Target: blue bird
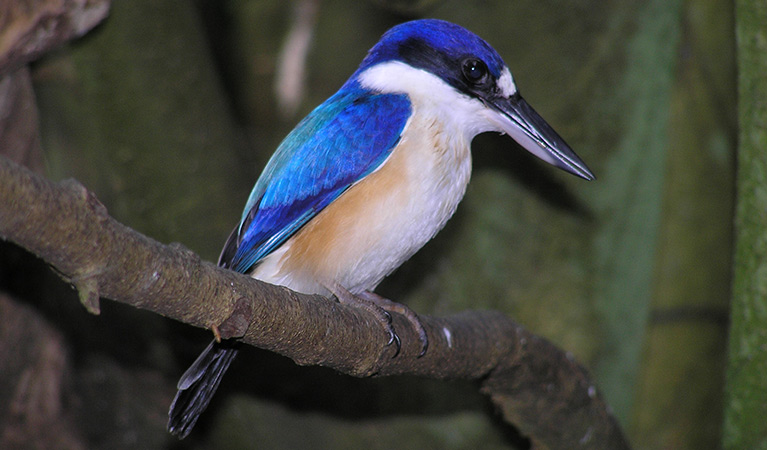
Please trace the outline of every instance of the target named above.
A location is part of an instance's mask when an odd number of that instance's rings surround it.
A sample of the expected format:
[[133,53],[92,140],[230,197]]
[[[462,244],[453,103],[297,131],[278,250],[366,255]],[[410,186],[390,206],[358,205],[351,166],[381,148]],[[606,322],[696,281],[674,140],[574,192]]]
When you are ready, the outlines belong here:
[[[477,134],[491,131],[506,134],[527,150],[548,163],[587,180],[595,179],[591,171],[561,138],[520,95],[509,69],[495,50],[478,36],[453,23],[429,19],[403,23],[387,31],[340,90],[311,112],[279,145],[251,192],[240,221],[223,248],[218,265],[303,293],[337,297],[338,301],[375,311],[399,351],[399,339],[392,327],[389,311],[403,312],[419,333],[423,355],[429,342],[423,328],[412,310],[372,293],[378,284],[432,238],[454,213],[471,177],[470,143]],[[213,341],[182,377],[169,413],[169,432],[185,438],[208,403],[239,347],[236,341]]]

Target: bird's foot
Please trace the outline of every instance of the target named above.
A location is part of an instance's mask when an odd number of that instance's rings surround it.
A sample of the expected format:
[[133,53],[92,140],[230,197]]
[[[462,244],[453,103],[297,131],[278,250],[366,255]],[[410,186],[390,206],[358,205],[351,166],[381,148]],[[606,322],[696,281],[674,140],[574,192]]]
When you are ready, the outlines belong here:
[[360,298],[370,302],[377,306],[386,312],[394,312],[404,315],[418,334],[421,345],[421,350],[418,356],[419,358],[426,354],[428,347],[428,339],[426,331],[417,314],[411,309],[404,304],[398,303],[377,294],[371,291],[364,291],[357,296]]
[[355,295],[340,285],[335,285],[331,290],[340,303],[364,309],[372,313],[377,316],[379,320],[387,330],[389,334],[389,340],[386,346],[395,344],[395,353],[393,358],[399,354],[401,347],[401,341],[393,327],[392,322],[392,318],[389,312],[384,308],[372,300]]

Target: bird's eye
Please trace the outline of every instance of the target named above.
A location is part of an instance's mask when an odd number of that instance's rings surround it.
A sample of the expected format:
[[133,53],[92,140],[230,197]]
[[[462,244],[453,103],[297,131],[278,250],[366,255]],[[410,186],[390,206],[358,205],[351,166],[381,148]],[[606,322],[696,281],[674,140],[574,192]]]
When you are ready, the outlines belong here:
[[485,82],[488,74],[487,66],[480,60],[472,58],[463,61],[462,66],[463,75],[468,82],[475,85],[481,84]]

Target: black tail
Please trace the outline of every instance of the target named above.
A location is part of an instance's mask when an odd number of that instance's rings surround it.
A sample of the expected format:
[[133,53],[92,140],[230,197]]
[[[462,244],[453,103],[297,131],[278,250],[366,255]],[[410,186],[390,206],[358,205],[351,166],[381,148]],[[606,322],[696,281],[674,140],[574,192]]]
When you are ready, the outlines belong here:
[[214,340],[200,355],[196,360],[182,376],[177,385],[178,391],[170,407],[169,414],[168,431],[182,439],[188,435],[201,414],[205,410],[219,385],[222,377],[239,350],[239,343],[225,340],[220,342]]

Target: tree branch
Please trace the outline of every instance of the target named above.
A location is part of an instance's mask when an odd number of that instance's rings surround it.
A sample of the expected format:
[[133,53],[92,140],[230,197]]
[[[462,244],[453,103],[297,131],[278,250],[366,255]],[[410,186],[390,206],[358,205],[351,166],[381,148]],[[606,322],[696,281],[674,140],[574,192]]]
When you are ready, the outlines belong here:
[[54,48],[58,47],[72,39],[83,35],[104,19],[109,12],[109,0],[18,0],[16,1],[4,1],[0,6],[0,76],[10,73]]
[[442,379],[454,378],[482,380],[482,390],[501,409],[506,419],[543,448],[629,448],[617,423],[581,366],[570,356],[543,339],[532,334],[498,312],[465,312],[446,317],[420,316],[430,338],[429,352],[418,359],[419,345],[414,331],[403,317],[394,314],[394,325],[403,341],[402,354],[392,359],[394,349],[385,345],[389,337],[376,318],[359,309],[342,305],[324,297],[299,294],[282,287],[270,285],[208,263],[179,244],[163,245],[115,221],[93,194],[73,179],[55,184],[0,156],[0,237],[15,242],[43,259],[76,287],[85,307],[98,314],[100,296],[167,316],[194,326],[217,329],[223,338],[240,338],[243,342],[287,356],[300,365],[322,365],[353,376],[412,374]]

